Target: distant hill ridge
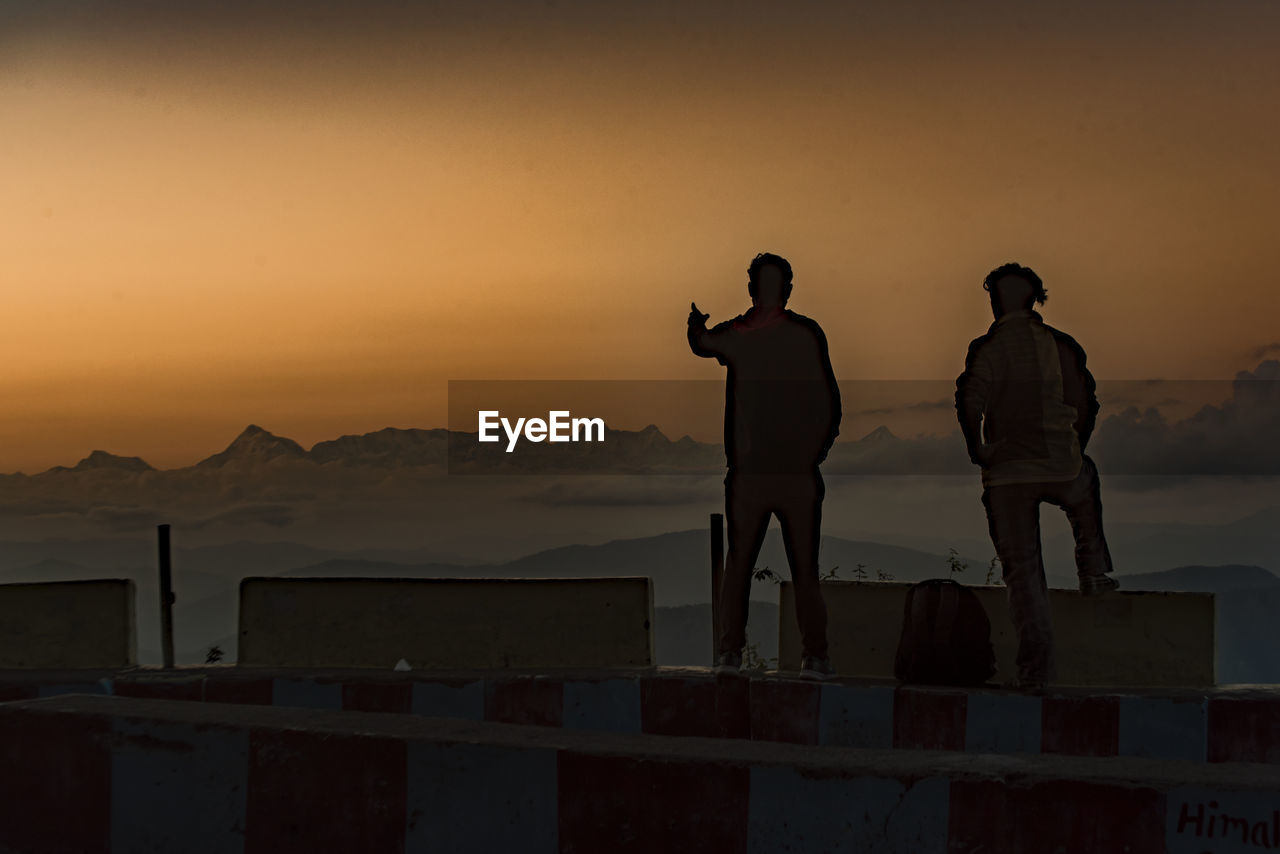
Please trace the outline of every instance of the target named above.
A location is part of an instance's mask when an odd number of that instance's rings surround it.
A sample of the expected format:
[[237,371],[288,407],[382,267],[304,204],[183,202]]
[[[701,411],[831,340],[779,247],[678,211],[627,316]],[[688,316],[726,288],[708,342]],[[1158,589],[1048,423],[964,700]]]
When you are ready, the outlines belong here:
[[[39,477],[72,473],[101,472],[137,475],[152,472],[204,471],[238,467],[306,463],[387,469],[413,466],[476,465],[487,470],[509,463],[516,471],[528,460],[545,461],[551,452],[565,458],[569,467],[576,465],[604,470],[611,466],[631,467],[638,471],[723,471],[724,454],[721,443],[700,442],[685,434],[673,442],[655,423],[634,431],[606,427],[604,443],[577,443],[569,454],[563,445],[536,444],[523,448],[524,458],[511,465],[501,442],[481,445],[475,441],[476,433],[438,428],[386,428],[362,434],[349,434],[315,443],[309,450],[294,440],[273,433],[257,424],[248,424],[224,449],[188,466],[159,470],[138,456],[120,456],[98,448],[72,467],[58,465],[31,476],[18,471],[0,477]],[[829,465],[845,461],[866,472],[901,470],[900,452],[927,456],[939,464],[967,471],[968,461],[956,453],[954,437],[919,437],[909,441],[900,439],[882,424],[858,440],[846,440],[835,447]]]

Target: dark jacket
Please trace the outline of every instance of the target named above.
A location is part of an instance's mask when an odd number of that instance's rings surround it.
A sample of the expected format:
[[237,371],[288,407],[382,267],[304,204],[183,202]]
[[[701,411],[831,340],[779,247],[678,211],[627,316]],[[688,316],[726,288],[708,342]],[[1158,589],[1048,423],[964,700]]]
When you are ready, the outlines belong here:
[[838,385],[833,374],[825,335],[816,321],[786,309],[777,316],[768,317],[754,308],[709,330],[699,324],[688,327],[689,346],[698,356],[713,357],[727,367],[724,442],[728,466],[740,471],[788,473],[813,471],[825,458],[839,432],[842,411]]
[[[987,333],[970,342],[964,371],[956,380],[955,405],[971,458],[977,463],[976,450],[980,441],[990,444],[993,457],[982,471],[984,485],[1074,479],[1080,470],[1082,454],[1093,431],[1099,407],[1095,382],[1085,365],[1085,352],[1072,337],[1044,323],[1041,315],[1030,308],[1006,313],[990,325]],[[972,428],[980,416],[982,427],[981,441]]]

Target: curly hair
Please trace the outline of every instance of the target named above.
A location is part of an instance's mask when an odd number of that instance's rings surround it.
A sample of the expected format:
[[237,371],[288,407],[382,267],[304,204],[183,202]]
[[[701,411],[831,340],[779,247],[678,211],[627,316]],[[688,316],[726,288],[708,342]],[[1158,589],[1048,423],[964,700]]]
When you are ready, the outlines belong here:
[[783,289],[782,294],[782,303],[786,302],[791,294],[793,273],[790,263],[784,258],[776,254],[765,252],[756,255],[748,267],[749,282],[748,287],[749,294],[754,298],[757,294],[758,277],[760,269],[767,265],[774,265],[781,272]]
[[1048,295],[1041,279],[1031,268],[1010,261],[994,269],[983,279],[983,288],[990,293],[993,304],[998,300],[998,294],[994,286],[1001,279],[1007,276],[1014,276],[1028,283],[1032,288],[1031,302],[1025,307],[1029,308],[1036,303],[1042,305],[1047,301]]

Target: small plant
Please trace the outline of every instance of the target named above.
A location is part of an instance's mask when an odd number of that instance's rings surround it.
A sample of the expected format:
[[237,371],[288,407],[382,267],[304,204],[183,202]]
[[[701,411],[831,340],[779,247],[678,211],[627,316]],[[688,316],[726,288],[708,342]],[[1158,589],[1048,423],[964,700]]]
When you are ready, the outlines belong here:
[[949,549],[949,554],[947,560],[949,567],[949,574],[952,575],[962,573],[967,570],[968,565],[966,561],[961,560],[956,549],[953,547]]
[[986,584],[991,585],[997,585],[1002,584],[1002,578],[996,574],[996,566],[998,562],[998,556],[993,556],[989,563],[986,578]]
[[771,662],[775,667],[778,661],[777,657],[764,658],[760,656],[757,650],[758,644],[753,642],[745,645],[743,650],[742,669],[762,670],[768,670]]
[[219,662],[223,657],[224,653],[219,646],[215,644],[209,647],[206,652],[205,664],[211,664]]
[[839,580],[838,571],[838,565],[833,567],[825,573],[819,576],[820,580]]
[[753,571],[753,580],[769,580],[776,584],[780,584],[781,579],[767,567],[757,568]]
[[886,572],[882,570],[876,570],[877,581],[890,581],[894,580],[894,576],[890,573]]

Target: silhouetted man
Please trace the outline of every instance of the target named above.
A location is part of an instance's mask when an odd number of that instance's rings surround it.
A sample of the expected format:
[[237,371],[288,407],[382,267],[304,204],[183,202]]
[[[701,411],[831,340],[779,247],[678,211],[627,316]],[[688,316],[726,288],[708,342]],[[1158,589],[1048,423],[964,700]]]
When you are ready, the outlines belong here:
[[819,469],[838,433],[842,408],[824,334],[817,322],[784,308],[792,289],[792,268],[784,258],[770,253],[757,254],[748,269],[752,309],[709,330],[704,326],[708,316],[692,304],[687,326],[690,348],[699,356],[714,357],[727,368],[724,444],[728,466],[725,485],[728,550],[719,599],[720,628],[716,669],[735,669],[741,666],[753,570],[772,514],[777,514],[794,585],[797,617],[802,641],[802,676],[820,679],[831,672],[826,640],[826,610],[819,585],[818,558],[822,501],[826,491]]
[[1044,500],[1065,510],[1072,527],[1080,591],[1089,596],[1117,588],[1103,531],[1098,473],[1093,461],[1083,453],[1095,425],[1098,408],[1094,380],[1085,366],[1085,352],[1072,337],[1047,325],[1033,307],[1048,300],[1041,279],[1029,268],[1011,262],[994,269],[984,280],[995,318],[986,334],[970,342],[964,372],[957,378],[955,404],[971,461],[981,466],[984,505],[990,532],[1008,589],[1010,612],[1018,637],[1016,686],[1036,691],[1055,678],[1051,617],[1040,543],[1039,504]]

